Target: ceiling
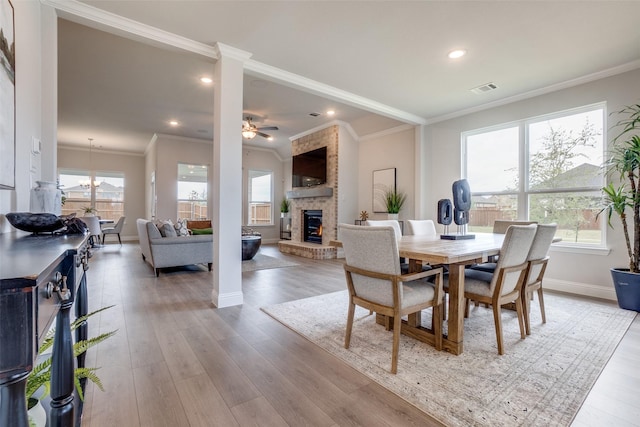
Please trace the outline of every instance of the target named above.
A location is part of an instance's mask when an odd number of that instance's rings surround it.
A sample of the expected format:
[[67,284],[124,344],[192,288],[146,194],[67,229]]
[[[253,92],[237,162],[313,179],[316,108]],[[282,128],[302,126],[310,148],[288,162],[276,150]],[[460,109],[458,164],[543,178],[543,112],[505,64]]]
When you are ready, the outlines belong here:
[[[93,138],[96,147],[108,150],[142,153],[155,133],[210,140],[213,136],[213,87],[201,84],[199,77],[212,74],[214,58],[162,47],[111,34],[119,32],[105,27],[103,17],[112,18],[112,14],[210,46],[218,42],[252,53],[251,60],[312,80],[313,90],[252,71],[245,74],[243,110],[259,126],[278,126],[279,130],[267,132],[276,138],[272,142],[257,136],[244,144],[275,149],[283,158],[290,155],[290,137],[336,119],[349,123],[359,137],[420,120],[427,123],[583,81],[640,67],[640,27],[636,22],[640,12],[640,2],[628,1],[319,1],[274,2],[270,1],[82,1],[42,0],[51,5],[76,4],[76,13],[60,13],[58,44],[58,140],[60,145],[88,147],[88,138]],[[446,57],[449,51],[458,48],[467,49],[467,55],[455,61]],[[498,89],[475,95],[470,89],[491,82]],[[327,97],[318,96],[316,83],[334,88]],[[326,115],[328,108],[337,112],[332,118]],[[179,120],[179,126],[168,125],[170,119]]]

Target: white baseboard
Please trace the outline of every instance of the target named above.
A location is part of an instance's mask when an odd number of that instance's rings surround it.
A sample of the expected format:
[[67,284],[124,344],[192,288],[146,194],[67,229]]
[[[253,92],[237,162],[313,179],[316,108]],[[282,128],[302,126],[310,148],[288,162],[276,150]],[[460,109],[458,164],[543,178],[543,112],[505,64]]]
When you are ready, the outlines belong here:
[[600,286],[575,282],[566,281],[548,278],[545,278],[543,284],[543,289],[553,290],[573,294],[615,301],[617,300],[614,288],[612,284],[605,286]]
[[242,305],[243,303],[243,292],[233,292],[222,294],[218,294],[214,288],[212,294],[212,302],[217,308],[221,308],[233,306]]

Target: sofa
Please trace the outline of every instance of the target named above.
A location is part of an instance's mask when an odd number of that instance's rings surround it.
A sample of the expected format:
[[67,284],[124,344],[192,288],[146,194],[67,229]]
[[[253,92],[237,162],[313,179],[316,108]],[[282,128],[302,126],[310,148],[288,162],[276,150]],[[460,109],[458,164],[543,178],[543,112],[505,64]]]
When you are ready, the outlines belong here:
[[195,264],[207,264],[209,272],[211,271],[213,260],[213,238],[212,234],[182,236],[172,237],[163,237],[155,223],[152,221],[144,219],[137,219],[136,223],[143,260],[147,262],[154,268],[156,276],[159,276],[159,268],[171,267]]

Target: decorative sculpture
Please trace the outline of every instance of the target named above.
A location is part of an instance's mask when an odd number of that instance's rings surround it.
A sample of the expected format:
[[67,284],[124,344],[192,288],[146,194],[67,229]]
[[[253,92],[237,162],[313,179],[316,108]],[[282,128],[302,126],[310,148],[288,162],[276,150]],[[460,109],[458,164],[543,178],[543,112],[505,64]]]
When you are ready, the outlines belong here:
[[360,220],[365,221],[368,219],[369,215],[367,211],[365,210],[364,210],[360,212]]
[[452,204],[450,199],[442,199],[438,201],[437,223],[444,225],[444,234],[449,234],[449,226],[453,219]]
[[454,210],[453,213],[453,220],[457,225],[457,234],[448,234],[445,230],[445,234],[441,235],[441,238],[450,240],[467,239],[471,239],[475,238],[475,235],[467,234],[467,225],[469,221],[469,212],[471,208],[471,193],[469,184],[466,179],[460,179],[462,180],[455,181],[452,186]]

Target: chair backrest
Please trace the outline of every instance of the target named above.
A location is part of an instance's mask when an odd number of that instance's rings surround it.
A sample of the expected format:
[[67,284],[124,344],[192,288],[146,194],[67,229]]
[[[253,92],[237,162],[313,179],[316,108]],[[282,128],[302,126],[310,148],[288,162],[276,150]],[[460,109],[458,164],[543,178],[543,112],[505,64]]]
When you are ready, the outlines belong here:
[[524,225],[537,224],[537,221],[530,221],[508,220],[495,220],[493,227],[493,233],[498,234],[505,234],[509,226],[514,225]]
[[402,236],[402,232],[398,220],[368,220],[364,222],[366,226],[375,227],[385,227],[389,226],[393,227],[395,234],[396,239],[399,240]]
[[[368,271],[400,276],[401,272],[399,258],[398,245],[395,236],[394,228],[390,226],[363,227],[346,224],[340,224],[338,229],[344,252],[347,265]],[[393,305],[393,291],[390,280],[380,279],[354,274],[352,276],[355,294],[365,299],[389,306]]]
[[100,225],[99,220],[96,216],[84,216],[79,218],[87,225],[89,232],[90,235],[99,236],[103,233],[102,232]]
[[[532,261],[540,260],[546,257],[550,246],[557,230],[557,224],[539,224],[528,255],[527,260]],[[531,265],[531,270],[528,276],[530,282],[536,281],[543,266],[537,263]]]
[[121,233],[126,218],[125,216],[121,216],[117,222],[114,228],[114,232],[119,234],[120,233]]
[[433,236],[437,235],[437,234],[434,222],[431,220],[407,220],[407,235],[416,235]]
[[[501,269],[520,265],[524,263],[528,260],[528,256],[537,228],[535,224],[529,225],[515,225],[511,226],[507,229],[491,284],[491,292],[495,289],[498,277]],[[505,273],[501,294],[504,295],[514,290],[517,285],[521,272],[516,270],[515,272]]]

